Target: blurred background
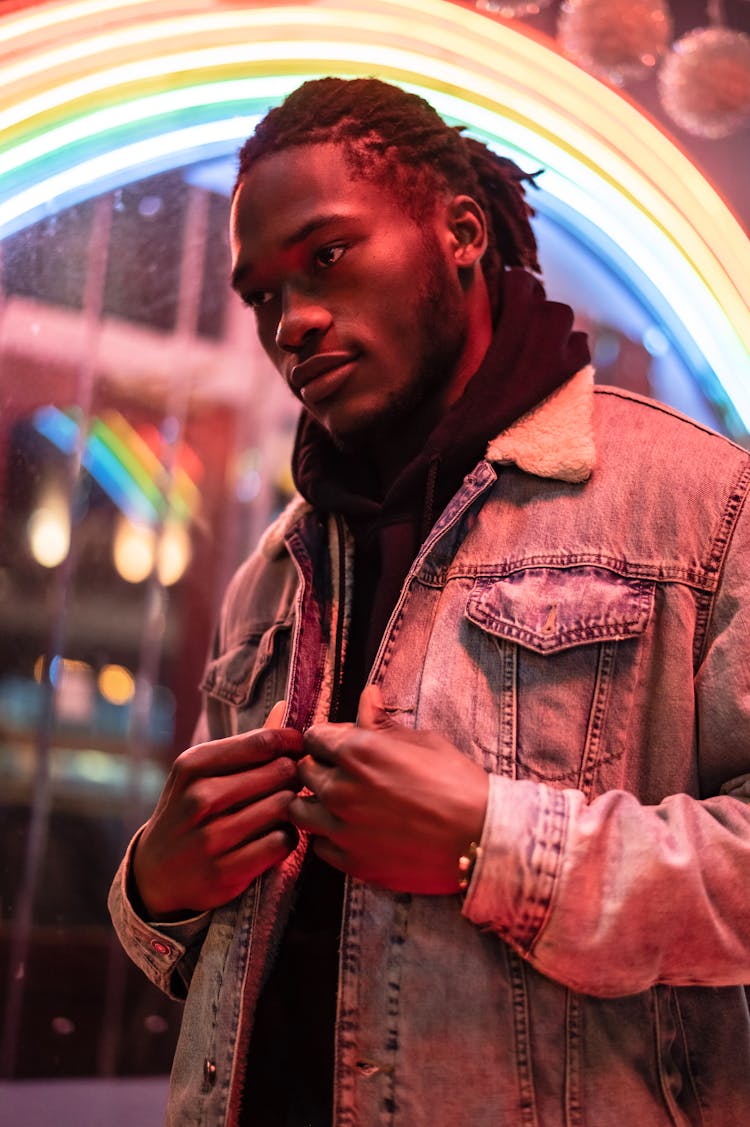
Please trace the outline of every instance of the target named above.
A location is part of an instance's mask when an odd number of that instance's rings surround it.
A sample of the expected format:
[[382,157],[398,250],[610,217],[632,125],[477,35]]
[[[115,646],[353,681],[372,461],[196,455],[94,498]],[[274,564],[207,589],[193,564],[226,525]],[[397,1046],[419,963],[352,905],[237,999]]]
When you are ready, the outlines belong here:
[[[413,29],[394,43],[379,31],[382,1],[300,5],[283,25],[284,4],[88,2],[6,3],[0,8],[0,48],[6,93],[0,111],[0,889],[1,1098],[13,1124],[54,1122],[158,1124],[180,1013],[127,963],[108,926],[106,893],[125,844],[152,809],[171,761],[189,743],[200,705],[197,689],[221,595],[232,572],[292,493],[288,462],[298,410],[256,345],[252,317],[228,291],[227,217],[237,149],[258,115],[309,74],[368,72],[418,87],[415,66],[398,62],[407,40],[414,57],[465,69],[463,88],[425,73],[421,87],[439,108],[530,169],[548,167],[532,199],[548,293],[573,305],[592,338],[599,380],[656,397],[748,446],[747,289],[750,210],[750,4],[747,0],[608,3],[420,2],[399,6]],[[166,43],[193,36],[221,56],[165,68]],[[526,66],[503,104],[479,89],[493,58],[503,76]],[[209,77],[222,96],[163,104],[150,117],[132,108],[186,89],[209,89]],[[266,55],[233,56],[227,43],[267,43]],[[433,38],[444,21],[459,62]],[[664,179],[672,166],[686,196]],[[328,38],[323,50],[314,30],[323,20]],[[247,78],[263,86],[230,90]],[[555,81],[562,93],[543,101]]]

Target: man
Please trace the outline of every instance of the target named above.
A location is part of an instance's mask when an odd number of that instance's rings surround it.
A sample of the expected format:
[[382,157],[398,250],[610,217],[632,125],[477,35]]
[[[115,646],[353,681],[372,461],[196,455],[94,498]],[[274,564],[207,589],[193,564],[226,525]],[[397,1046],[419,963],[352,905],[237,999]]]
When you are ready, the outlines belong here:
[[732,444],[661,406],[613,389],[593,390],[585,339],[571,330],[571,311],[543,296],[520,170],[444,124],[423,100],[372,79],[307,83],[264,119],[243,150],[232,212],[233,285],[255,316],[261,343],[303,407],[293,460],[300,496],[274,526],[230,586],[206,678],[202,741],[178,758],[154,815],[135,839],[112,889],[112,914],[129,953],[161,987],[187,1002],[173,1076],[169,1123],[440,1127],[706,1124],[737,1127],[750,1107],[750,1024],[743,983],[750,981],[750,579],[749,455]]

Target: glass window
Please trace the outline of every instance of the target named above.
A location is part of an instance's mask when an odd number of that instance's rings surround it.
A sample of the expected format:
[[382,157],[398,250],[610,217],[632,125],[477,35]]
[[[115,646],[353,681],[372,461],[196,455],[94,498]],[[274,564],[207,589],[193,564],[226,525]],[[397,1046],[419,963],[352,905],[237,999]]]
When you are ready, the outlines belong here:
[[189,745],[199,706],[197,688],[221,593],[234,567],[289,496],[288,458],[297,409],[255,343],[252,315],[229,297],[228,194],[197,186],[179,169],[130,184],[52,215],[2,243],[2,305],[0,309],[0,408],[3,535],[0,542],[0,963],[5,1001],[2,1048],[3,1075],[18,1079],[164,1075],[169,1069],[181,1013],[126,960],[111,932],[105,903],[110,882],[130,836],[150,813],[174,755]]

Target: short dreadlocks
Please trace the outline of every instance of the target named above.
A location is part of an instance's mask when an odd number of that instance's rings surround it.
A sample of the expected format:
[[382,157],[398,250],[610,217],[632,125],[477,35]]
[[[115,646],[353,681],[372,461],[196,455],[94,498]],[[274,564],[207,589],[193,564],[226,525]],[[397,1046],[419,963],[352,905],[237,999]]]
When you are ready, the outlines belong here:
[[417,223],[430,213],[441,190],[471,195],[484,210],[488,226],[488,247],[482,262],[493,308],[498,308],[500,274],[504,266],[521,266],[540,274],[535,236],[529,221],[534,212],[526,200],[523,183],[534,179],[510,160],[497,155],[480,142],[463,134],[462,127],[449,127],[424,98],[373,78],[347,80],[330,77],[304,83],[263,118],[240,151],[237,186],[256,161],[265,155],[296,146],[333,142],[343,144],[353,173],[386,184]]

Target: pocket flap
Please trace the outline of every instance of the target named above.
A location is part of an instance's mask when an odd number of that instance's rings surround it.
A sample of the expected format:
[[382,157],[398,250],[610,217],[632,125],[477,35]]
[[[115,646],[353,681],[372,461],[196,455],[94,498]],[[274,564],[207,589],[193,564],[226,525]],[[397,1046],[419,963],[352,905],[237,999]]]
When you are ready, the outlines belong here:
[[272,657],[276,638],[280,631],[289,631],[291,622],[284,619],[264,629],[249,633],[243,640],[207,664],[200,687],[206,694],[236,707],[242,707],[248,704],[252,697],[258,680],[268,665]]
[[561,568],[529,568],[501,577],[483,577],[476,580],[467,602],[466,617],[484,630],[542,654],[551,653],[605,639],[622,640],[641,634],[647,624],[653,599],[653,582],[623,577],[603,568],[586,565]]

